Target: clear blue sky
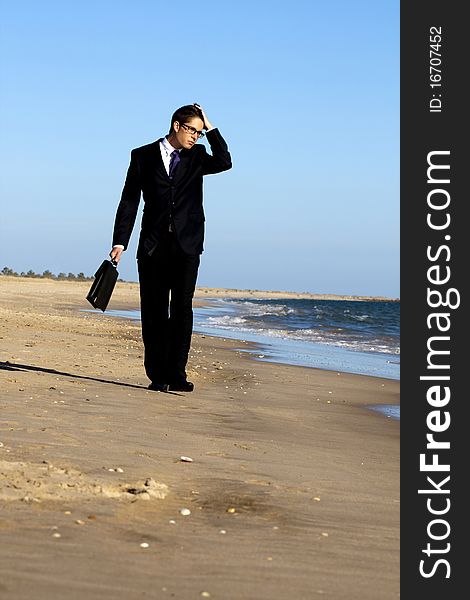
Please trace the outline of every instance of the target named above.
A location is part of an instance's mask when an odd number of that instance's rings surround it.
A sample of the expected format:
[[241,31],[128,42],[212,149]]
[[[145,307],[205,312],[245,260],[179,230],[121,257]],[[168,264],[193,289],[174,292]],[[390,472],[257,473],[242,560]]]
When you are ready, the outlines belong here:
[[[205,178],[206,241],[197,285],[209,286],[399,297],[399,0],[312,1],[162,2],[156,0],[0,1],[0,69],[1,183],[0,268],[92,274],[110,250],[113,223],[132,148],[154,141],[168,131],[171,113],[180,105],[198,101],[228,142],[234,166],[230,172]],[[137,281],[135,256],[140,214],[129,247],[119,266],[122,278]]]

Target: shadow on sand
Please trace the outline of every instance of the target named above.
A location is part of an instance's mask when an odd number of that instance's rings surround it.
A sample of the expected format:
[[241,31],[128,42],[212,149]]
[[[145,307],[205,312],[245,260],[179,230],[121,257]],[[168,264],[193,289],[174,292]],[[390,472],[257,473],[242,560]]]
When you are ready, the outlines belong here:
[[[148,390],[146,386],[131,384],[118,381],[114,381],[100,378],[81,375],[70,373],[33,365],[29,365],[14,363],[7,361],[0,361],[0,370],[13,371],[25,371],[46,373],[51,375],[69,377],[75,379],[79,379],[120,386],[123,387]],[[175,392],[168,391],[164,393],[180,396],[182,395]]]

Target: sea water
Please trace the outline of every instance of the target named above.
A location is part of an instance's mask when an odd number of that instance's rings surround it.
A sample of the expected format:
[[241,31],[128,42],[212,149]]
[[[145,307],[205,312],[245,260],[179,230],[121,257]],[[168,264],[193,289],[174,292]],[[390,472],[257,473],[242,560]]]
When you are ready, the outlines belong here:
[[[194,308],[194,331],[198,333],[253,342],[258,344],[254,356],[260,360],[380,377],[398,380],[400,364],[400,303],[395,301],[329,300],[299,299],[259,299],[247,297],[234,299],[204,298],[204,305]],[[376,408],[391,418],[399,418],[399,407],[381,407]],[[140,318],[138,311],[107,311],[111,315]]]
[[399,379],[399,366],[400,344],[399,337],[400,303],[392,301],[359,301],[296,299],[280,300],[236,299],[210,299],[204,306],[194,309],[194,328],[196,332],[257,342],[262,345],[265,352],[264,360],[370,375],[395,379]]

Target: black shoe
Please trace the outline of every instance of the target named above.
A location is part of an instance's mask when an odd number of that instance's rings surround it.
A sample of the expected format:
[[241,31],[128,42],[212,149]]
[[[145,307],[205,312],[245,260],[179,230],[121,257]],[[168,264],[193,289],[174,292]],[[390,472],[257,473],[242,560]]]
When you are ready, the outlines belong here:
[[148,385],[148,389],[153,391],[157,391],[164,392],[168,391],[168,384],[165,384],[153,382]]
[[171,391],[188,392],[192,392],[194,388],[194,384],[192,382],[185,380],[177,382],[171,383],[168,386],[168,390]]

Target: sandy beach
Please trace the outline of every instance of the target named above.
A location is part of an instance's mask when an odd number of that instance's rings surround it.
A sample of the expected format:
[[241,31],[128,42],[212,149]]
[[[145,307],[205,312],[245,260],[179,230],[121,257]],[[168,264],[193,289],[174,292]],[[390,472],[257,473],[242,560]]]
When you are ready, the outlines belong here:
[[[195,383],[194,393],[158,393],[147,390],[139,323],[92,311],[85,298],[91,283],[0,276],[1,419],[0,438],[0,598],[7,600],[87,600],[182,599],[265,600],[327,598],[334,600],[388,600],[399,596],[399,422],[366,408],[374,404],[399,404],[399,381],[262,362],[243,350],[257,347],[240,341],[194,335],[188,370],[189,379]],[[119,282],[109,306],[113,309],[138,309],[138,284]],[[218,292],[199,290],[195,302]]]

